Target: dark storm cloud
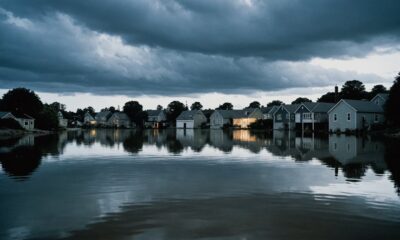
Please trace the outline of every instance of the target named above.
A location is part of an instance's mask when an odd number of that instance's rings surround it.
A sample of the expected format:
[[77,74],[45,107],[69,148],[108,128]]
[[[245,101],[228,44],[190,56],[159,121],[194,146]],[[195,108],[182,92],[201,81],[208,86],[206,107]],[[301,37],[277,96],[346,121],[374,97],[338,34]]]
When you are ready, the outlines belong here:
[[39,0],[35,1],[3,0],[0,4],[0,81],[3,88],[22,85],[34,87],[41,90],[66,92],[83,91],[112,93],[142,93],[165,94],[216,92],[230,93],[257,90],[270,90],[310,86],[324,86],[355,77],[363,77],[368,80],[374,77],[323,69],[303,62],[313,57],[331,57],[364,56],[380,46],[390,46],[399,43],[400,2],[393,0],[375,1],[371,0],[355,1],[336,0],[332,1],[290,1],[286,0],[266,1],[191,1],[187,0],[177,1],[170,0],[162,1],[79,0],[61,1]]

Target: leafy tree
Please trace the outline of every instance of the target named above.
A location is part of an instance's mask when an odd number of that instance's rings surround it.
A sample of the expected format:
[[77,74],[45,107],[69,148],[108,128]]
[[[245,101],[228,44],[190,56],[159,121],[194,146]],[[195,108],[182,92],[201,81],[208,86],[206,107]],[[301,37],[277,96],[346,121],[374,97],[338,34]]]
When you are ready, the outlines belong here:
[[163,107],[161,105],[157,105],[157,108],[155,109],[159,110],[163,110]]
[[388,91],[385,86],[381,85],[375,85],[371,90],[369,94],[369,99],[371,99],[377,95],[377,94],[384,93],[388,93]]
[[200,110],[204,107],[203,106],[200,102],[195,102],[191,105],[190,109],[193,110]]
[[231,110],[233,109],[233,105],[231,103],[227,102],[224,103],[217,108],[219,110]]
[[106,111],[111,111],[109,112],[113,113],[117,111],[115,107],[112,106],[110,107],[107,108],[107,107],[100,110],[101,112]]
[[257,101],[254,101],[250,103],[248,107],[249,108],[261,108],[261,104]]
[[363,83],[361,81],[355,80],[350,80],[352,81],[347,81],[342,87],[340,95],[341,95],[341,98],[346,99],[352,99],[359,100],[369,97],[366,95],[368,95],[366,91],[365,92],[365,87]]
[[167,117],[168,121],[172,122],[173,124],[176,120],[176,119],[183,111],[188,110],[186,106],[182,103],[178,101],[172,101],[172,102],[168,104],[167,111]]
[[311,102],[313,101],[307,98],[302,97],[298,97],[298,98],[294,100],[291,104],[298,104],[307,102]]
[[388,99],[385,105],[385,111],[386,119],[390,125],[397,126],[395,127],[400,127],[400,109],[399,105],[400,101],[400,72],[396,77],[394,83],[390,89]]
[[[325,94],[320,97],[317,101],[318,102],[335,103],[339,100],[338,98],[337,100],[336,94],[333,92],[329,92]],[[339,96],[337,97],[339,98]]]
[[53,107],[47,104],[46,103],[43,107],[43,110],[36,116],[35,127],[45,130],[53,130],[58,129],[59,125],[57,111],[54,110]]
[[126,102],[123,108],[123,112],[127,114],[131,120],[132,121],[138,126],[142,127],[144,123],[144,122],[147,118],[147,113],[143,111],[143,107],[139,102],[135,101],[128,101],[130,102]]
[[32,91],[28,89],[24,88],[16,88],[11,90],[4,94],[2,99],[0,108],[4,111],[9,111],[14,113],[27,114],[35,118],[36,118],[43,109],[43,104],[38,96]]
[[283,102],[279,100],[278,100],[274,100],[272,101],[266,105],[268,106],[266,107],[279,106],[283,104]]
[[53,110],[57,112],[62,111],[63,113],[66,109],[66,105],[64,104],[62,104],[58,102],[54,102],[49,105]]

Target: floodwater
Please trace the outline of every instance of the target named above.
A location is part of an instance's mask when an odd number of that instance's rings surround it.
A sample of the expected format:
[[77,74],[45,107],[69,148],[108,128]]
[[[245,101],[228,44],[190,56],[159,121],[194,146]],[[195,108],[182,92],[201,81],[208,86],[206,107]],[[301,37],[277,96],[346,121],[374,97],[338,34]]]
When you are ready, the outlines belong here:
[[55,135],[37,137],[29,136],[19,139],[0,142],[0,239],[248,239],[400,239],[400,144],[392,140],[376,139],[370,136],[361,138],[332,135],[328,137],[300,136],[290,132],[275,132],[271,134],[241,130],[226,132],[219,130],[147,130],[143,131],[127,130],[84,130],[66,132]]

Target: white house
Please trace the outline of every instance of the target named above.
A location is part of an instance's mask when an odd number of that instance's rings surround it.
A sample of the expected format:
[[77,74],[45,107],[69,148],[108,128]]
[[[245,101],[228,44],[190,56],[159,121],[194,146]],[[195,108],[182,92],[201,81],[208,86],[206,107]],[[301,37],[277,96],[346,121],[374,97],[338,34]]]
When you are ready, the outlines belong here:
[[215,110],[213,114],[210,117],[210,122],[211,128],[216,129],[221,129],[224,125],[228,125],[239,128],[249,128],[250,124],[255,122],[259,119],[263,119],[263,114],[260,109],[256,108],[249,108],[241,110]]
[[376,124],[382,124],[384,121],[384,111],[382,107],[376,103],[372,101],[356,100],[348,100],[342,99],[333,107],[328,111],[329,117],[329,131],[337,131],[344,132],[347,130],[368,129],[371,125]]
[[184,111],[180,114],[176,120],[176,128],[184,128],[182,129],[191,128],[200,128],[202,124],[207,122],[207,118],[206,117],[201,110],[193,110],[189,111]]
[[162,127],[162,125],[167,119],[166,115],[164,110],[147,110],[147,121],[145,122],[145,126],[148,127],[154,128],[158,128]]
[[67,128],[68,122],[68,120],[64,118],[62,113],[60,110],[58,113],[58,117],[59,127],[63,128]]
[[14,114],[15,118],[24,129],[28,130],[32,130],[34,129],[34,125],[35,119],[30,116],[26,114]]

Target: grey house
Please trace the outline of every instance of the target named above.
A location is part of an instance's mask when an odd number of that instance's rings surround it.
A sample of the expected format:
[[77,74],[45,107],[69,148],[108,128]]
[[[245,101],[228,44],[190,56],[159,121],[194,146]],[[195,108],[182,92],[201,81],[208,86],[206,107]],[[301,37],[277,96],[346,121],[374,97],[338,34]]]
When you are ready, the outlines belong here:
[[196,128],[200,128],[202,124],[207,122],[207,118],[206,117],[201,110],[193,110],[189,111],[184,111],[177,117],[176,122],[176,128],[181,128],[185,129],[187,128],[191,129]]
[[290,105],[283,105],[279,106],[274,115],[273,122],[273,128],[276,130],[290,130],[294,129],[296,125],[295,120],[295,112],[300,105],[301,104],[294,104]]
[[385,93],[379,93],[381,94],[377,94],[374,98],[371,99],[371,103],[372,102],[382,107],[383,107],[387,100],[389,96],[389,94]]
[[213,114],[210,117],[210,127],[214,129],[218,129],[222,128],[226,124],[239,128],[249,128],[250,124],[255,122],[259,119],[263,119],[263,114],[260,109],[256,108],[249,108],[241,110],[215,110]]
[[15,118],[24,129],[29,130],[33,130],[34,128],[35,119],[32,117],[26,114],[14,114]]
[[96,121],[94,117],[88,112],[86,112],[84,116],[84,120],[83,123],[89,125],[95,125],[96,123]]
[[328,111],[336,104],[330,103],[318,103],[306,102],[308,103],[303,103],[296,109],[295,113],[295,117],[296,127],[303,130],[308,129],[314,130],[317,128],[324,128],[328,129],[329,118]]
[[261,110],[263,115],[263,119],[266,120],[270,119],[273,120],[273,117],[276,111],[278,110],[279,106],[273,106],[269,107],[261,108]]
[[0,112],[0,119],[15,119],[15,116],[10,112]]
[[119,128],[123,127],[125,128],[129,128],[132,126],[131,121],[127,114],[122,112],[114,112],[109,118],[106,125],[112,127]]
[[107,123],[109,119],[112,115],[112,112],[110,111],[102,111],[98,113],[97,113],[95,117],[96,123],[98,125],[107,125]]
[[337,131],[344,132],[348,130],[368,129],[371,125],[376,124],[382,124],[384,121],[384,112],[383,108],[379,105],[372,101],[356,100],[348,100],[342,99],[333,107],[328,111],[329,117],[329,131]]
[[163,126],[163,124],[167,119],[166,115],[164,110],[147,110],[147,121],[145,122],[145,126],[148,127],[155,128],[159,128]]

